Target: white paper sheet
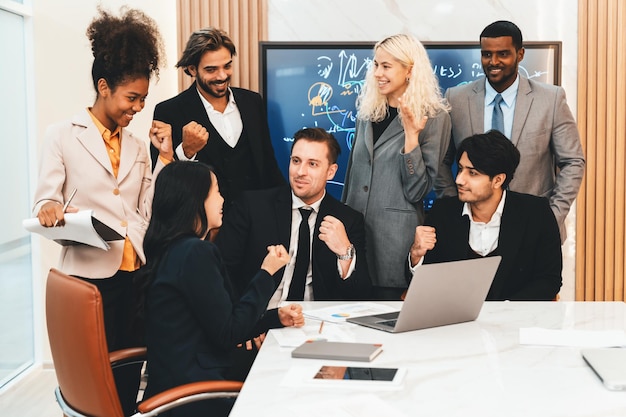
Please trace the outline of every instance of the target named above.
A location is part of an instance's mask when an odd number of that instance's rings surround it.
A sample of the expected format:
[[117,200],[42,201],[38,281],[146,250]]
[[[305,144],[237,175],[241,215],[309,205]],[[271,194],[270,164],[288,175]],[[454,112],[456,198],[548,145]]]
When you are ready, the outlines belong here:
[[314,323],[305,325],[301,328],[288,327],[275,329],[270,330],[270,334],[274,336],[278,343],[282,347],[296,347],[307,341],[320,340],[343,342],[356,342],[355,338],[350,331],[340,324],[329,323],[325,323],[321,333],[319,333],[320,323],[315,321]]
[[525,345],[559,346],[576,347],[613,347],[626,346],[626,333],[622,330],[605,330],[601,331],[589,330],[567,330],[538,328],[535,327],[531,328],[520,328],[519,333],[520,344]]
[[112,229],[99,221],[93,215],[93,210],[82,210],[76,213],[64,213],[65,226],[49,227],[42,226],[36,217],[23,220],[23,227],[30,232],[39,234],[62,245],[85,244],[105,250],[111,249],[106,240],[120,240],[124,238]]
[[344,322],[349,317],[357,317],[366,315],[381,314],[396,311],[399,309],[382,304],[366,302],[355,302],[324,308],[313,310],[308,310],[303,312],[304,316],[310,318],[329,322],[340,323]]

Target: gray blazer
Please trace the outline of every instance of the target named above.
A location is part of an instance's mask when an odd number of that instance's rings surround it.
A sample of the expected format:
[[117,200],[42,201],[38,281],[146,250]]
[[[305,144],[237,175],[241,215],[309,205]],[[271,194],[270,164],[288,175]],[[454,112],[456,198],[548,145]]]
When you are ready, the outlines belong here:
[[347,205],[364,214],[365,219],[368,266],[373,285],[387,287],[407,287],[404,276],[409,248],[413,240],[415,227],[422,224],[424,219],[423,204],[422,200],[431,190],[449,144],[450,132],[450,118],[447,112],[443,111],[429,120],[419,136],[420,145],[408,154],[403,154],[404,142],[404,131],[398,116],[393,120],[374,145],[372,124],[361,120],[357,121],[355,139],[348,165],[342,199]]
[[[509,188],[513,191],[547,197],[559,225],[562,242],[565,238],[564,221],[579,190],[584,173],[585,161],[579,135],[575,121],[567,104],[565,92],[562,87],[537,82],[521,76],[516,100],[511,140],[521,154],[521,160]],[[484,132],[484,113],[485,79],[482,78],[471,83],[447,89],[446,98],[451,106],[452,134],[451,149],[441,170],[436,186],[438,196],[449,196],[456,195],[456,188],[450,167],[454,162],[454,153],[462,140],[472,135]]]

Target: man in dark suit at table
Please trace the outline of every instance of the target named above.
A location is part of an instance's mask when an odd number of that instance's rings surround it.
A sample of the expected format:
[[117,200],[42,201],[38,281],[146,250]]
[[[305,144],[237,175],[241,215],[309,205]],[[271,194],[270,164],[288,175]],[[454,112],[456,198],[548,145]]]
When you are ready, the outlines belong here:
[[[295,133],[291,152],[289,168],[289,187],[285,186],[268,190],[244,192],[224,218],[223,224],[216,240],[231,280],[238,291],[243,291],[260,264],[269,244],[284,244],[292,256],[292,260],[282,272],[277,273],[276,291],[267,308],[273,308],[285,300],[352,300],[367,299],[371,285],[367,267],[365,249],[365,228],[362,214],[341,203],[325,191],[326,182],[334,177],[338,167],[336,162],[341,149],[333,135],[320,128],[305,128]],[[303,216],[308,218],[306,223],[301,222]]]
[[425,220],[425,225],[416,227],[413,244],[410,250],[410,265],[412,270],[420,263],[435,263],[499,255],[502,259],[486,300],[525,300],[542,301],[555,299],[561,287],[562,256],[558,225],[546,198],[505,190],[513,177],[520,160],[520,154],[512,143],[500,131],[494,130],[472,136],[460,143],[457,153],[458,174],[456,180],[458,196],[437,200]]
[[435,185],[438,196],[451,196],[457,194],[451,170],[456,148],[465,137],[497,128],[516,146],[521,155],[521,164],[509,188],[514,191],[547,197],[558,223],[562,242],[566,236],[564,221],[579,190],[583,178],[585,162],[577,126],[566,101],[565,90],[561,87],[537,82],[518,73],[519,66],[524,57],[524,50],[521,31],[513,22],[497,21],[487,26],[480,35],[481,61],[485,76],[471,83],[447,89],[446,97],[451,107],[452,134],[450,148]]
[[[266,114],[260,95],[251,91],[229,86],[233,72],[233,58],[236,54],[235,45],[225,32],[214,28],[206,28],[192,33],[181,58],[176,66],[184,69],[185,73],[195,78],[195,82],[186,90],[174,97],[158,104],[154,111],[154,118],[172,125],[172,141],[177,159],[185,160],[189,159],[201,161],[214,167],[219,183],[221,193],[225,200],[225,212],[230,207],[230,203],[244,190],[271,188],[286,183],[276,161],[270,137]],[[151,146],[153,167],[158,155],[157,149]]]

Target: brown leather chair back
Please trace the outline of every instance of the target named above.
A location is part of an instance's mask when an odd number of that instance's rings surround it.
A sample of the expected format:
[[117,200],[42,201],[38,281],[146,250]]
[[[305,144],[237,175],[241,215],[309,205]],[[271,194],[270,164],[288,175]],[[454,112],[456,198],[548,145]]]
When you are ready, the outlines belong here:
[[95,286],[79,279],[67,275],[52,268],[48,274],[46,298],[46,315],[49,341],[56,374],[62,396],[73,409],[87,415],[97,417],[124,417],[120,403],[109,358],[105,333],[101,294]]

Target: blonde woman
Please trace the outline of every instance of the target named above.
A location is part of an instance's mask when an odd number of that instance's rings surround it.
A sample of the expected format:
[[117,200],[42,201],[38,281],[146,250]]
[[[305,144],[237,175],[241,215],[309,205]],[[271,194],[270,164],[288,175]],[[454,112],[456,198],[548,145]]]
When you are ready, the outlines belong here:
[[415,228],[424,220],[423,199],[432,188],[449,143],[451,124],[447,105],[443,99],[426,51],[422,44],[411,36],[398,33],[375,44],[373,63],[369,70],[361,93],[357,100],[358,117],[355,137],[347,171],[342,201],[365,215],[367,256],[373,287],[372,299],[398,299],[406,287],[404,274]]

